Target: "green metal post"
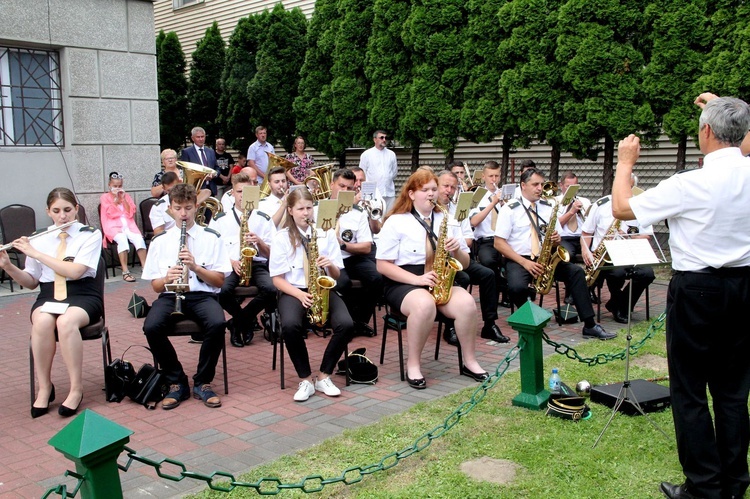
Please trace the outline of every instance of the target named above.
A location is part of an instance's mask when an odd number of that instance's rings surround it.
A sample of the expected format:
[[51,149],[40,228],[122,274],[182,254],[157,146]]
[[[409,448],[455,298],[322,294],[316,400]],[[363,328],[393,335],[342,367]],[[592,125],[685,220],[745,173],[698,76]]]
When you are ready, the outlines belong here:
[[87,409],[49,440],[49,444],[75,463],[77,473],[83,476],[84,480],[80,490],[82,499],[119,499],[123,497],[117,460],[133,431],[123,427],[92,411]]
[[509,325],[519,333],[519,338],[525,339],[525,344],[520,354],[521,386],[521,392],[512,401],[513,405],[535,410],[539,410],[546,406],[550,393],[545,389],[542,347],[542,331],[553,316],[550,312],[536,305],[532,301],[528,301],[508,318]]

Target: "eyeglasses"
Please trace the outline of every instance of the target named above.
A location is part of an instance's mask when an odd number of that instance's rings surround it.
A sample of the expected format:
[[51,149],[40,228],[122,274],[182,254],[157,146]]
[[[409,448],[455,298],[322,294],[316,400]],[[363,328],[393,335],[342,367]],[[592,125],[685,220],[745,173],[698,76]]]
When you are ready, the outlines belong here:
[[177,160],[177,159],[176,155],[175,157],[166,157],[165,160],[169,161],[173,161]]
[[121,174],[115,173],[111,173],[109,177],[111,179],[122,179],[125,177]]
[[386,140],[387,138],[387,136],[378,136],[377,138],[382,140]]

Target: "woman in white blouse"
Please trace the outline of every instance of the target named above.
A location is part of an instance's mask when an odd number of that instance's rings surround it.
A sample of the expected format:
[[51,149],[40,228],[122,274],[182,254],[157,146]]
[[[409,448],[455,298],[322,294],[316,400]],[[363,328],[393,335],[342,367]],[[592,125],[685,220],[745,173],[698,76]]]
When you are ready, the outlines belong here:
[[[433,172],[425,169],[416,171],[406,182],[384,222],[377,245],[377,269],[385,278],[385,298],[391,308],[399,311],[407,317],[408,353],[406,378],[410,386],[417,389],[426,389],[426,381],[421,371],[421,354],[434,322],[438,310],[445,316],[455,320],[456,333],[462,348],[463,360],[462,373],[478,381],[486,379],[488,375],[477,362],[475,352],[475,339],[478,321],[475,300],[467,291],[457,285],[453,287],[450,299],[446,304],[437,306],[429,290],[437,284],[437,276],[433,270],[424,268],[427,261],[429,266],[444,215],[432,205],[437,199],[437,178]],[[449,225],[444,248],[466,268],[469,263],[468,248],[458,226]]]
[[298,391],[294,395],[294,401],[305,401],[318,390],[331,397],[339,396],[340,391],[334,384],[330,377],[348,342],[353,335],[354,324],[342,299],[334,291],[329,292],[329,315],[333,332],[324,353],[316,381],[313,377],[304,337],[306,330],[306,315],[313,302],[313,297],[308,293],[307,274],[305,268],[306,250],[305,246],[314,233],[317,240],[319,255],[316,261],[308,264],[318,266],[322,272],[335,279],[339,277],[340,271],[344,266],[338,241],[334,230],[319,231],[307,223],[313,216],[313,197],[307,188],[300,188],[288,193],[287,216],[282,226],[273,239],[270,252],[269,269],[274,285],[279,291],[278,306],[283,337],[290,357],[301,380]]
[[[55,398],[55,391],[51,379],[51,369],[56,347],[56,331],[70,380],[70,393],[57,411],[62,417],[75,415],[83,399],[82,360],[83,349],[80,329],[101,317],[103,312],[103,298],[96,287],[95,278],[101,251],[102,236],[100,230],[76,222],[64,229],[52,231],[30,241],[28,237],[22,237],[12,242],[13,247],[26,255],[26,263],[23,271],[11,263],[6,252],[0,252],[0,267],[12,278],[26,288],[33,289],[41,284],[41,291],[31,310],[31,344],[39,387],[36,399],[31,408],[31,414],[34,419],[47,413],[49,405]],[[76,220],[79,205],[73,193],[65,188],[55,188],[47,197],[47,213],[55,224],[50,229]]]

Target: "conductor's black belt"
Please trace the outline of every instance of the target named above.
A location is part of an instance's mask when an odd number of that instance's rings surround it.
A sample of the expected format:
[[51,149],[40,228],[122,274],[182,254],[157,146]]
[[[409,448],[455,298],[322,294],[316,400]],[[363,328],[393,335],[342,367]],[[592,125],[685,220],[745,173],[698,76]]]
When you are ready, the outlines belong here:
[[486,237],[483,237],[478,239],[477,241],[482,242],[493,241],[494,243],[494,236],[490,236]]
[[717,268],[709,267],[702,269],[690,271],[675,271],[675,274],[681,274],[685,275],[694,274],[705,274],[722,277],[750,276],[750,266],[746,266],[744,267],[727,267]]

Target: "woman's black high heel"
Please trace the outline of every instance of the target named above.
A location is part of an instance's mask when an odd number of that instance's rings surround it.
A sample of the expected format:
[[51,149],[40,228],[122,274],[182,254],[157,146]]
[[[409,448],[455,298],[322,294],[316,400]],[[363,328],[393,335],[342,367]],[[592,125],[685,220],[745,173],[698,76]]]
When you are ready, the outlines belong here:
[[49,404],[55,400],[55,388],[52,384],[52,389],[50,395],[48,399],[48,403],[47,407],[39,408],[32,405],[31,410],[31,418],[37,418],[48,413]]
[[75,408],[71,408],[67,407],[63,404],[62,403],[58,410],[58,414],[63,417],[70,417],[76,414],[82,402],[83,396],[84,395],[82,395],[77,406]]

